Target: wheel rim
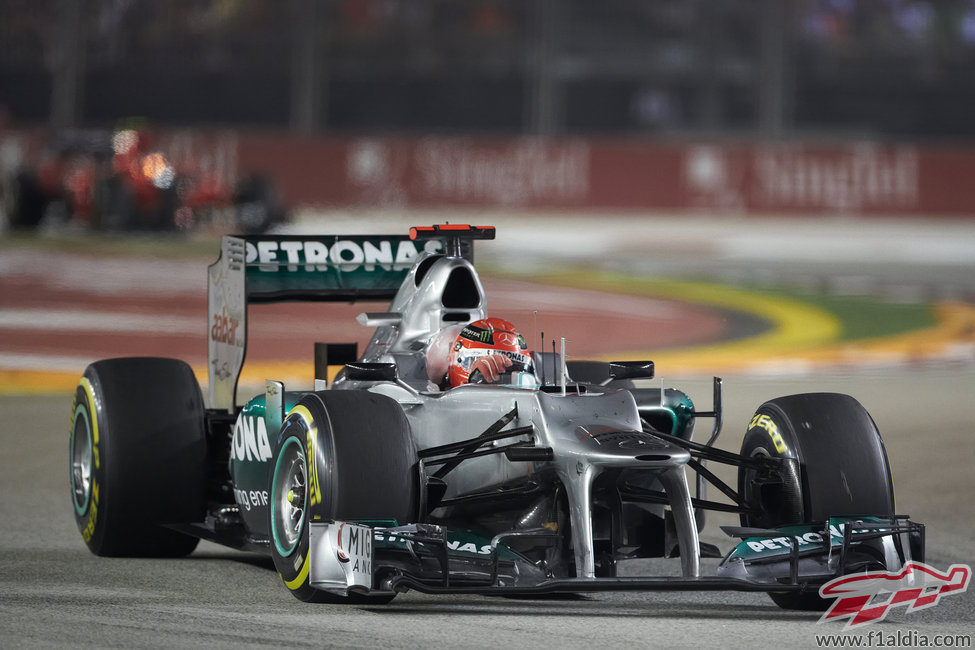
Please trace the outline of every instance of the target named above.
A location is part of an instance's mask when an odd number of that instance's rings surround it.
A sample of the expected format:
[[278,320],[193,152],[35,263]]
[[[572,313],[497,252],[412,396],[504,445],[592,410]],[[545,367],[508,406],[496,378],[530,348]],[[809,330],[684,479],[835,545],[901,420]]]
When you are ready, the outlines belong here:
[[[743,480],[740,492],[740,496],[745,503],[754,506],[760,507],[760,513],[748,515],[748,525],[752,526],[765,527],[771,524],[767,520],[768,516],[766,509],[766,505],[762,499],[762,490],[756,484],[756,480],[758,476],[758,471],[751,468],[746,468],[743,472]],[[763,448],[757,448],[752,451],[749,458],[769,458],[768,452]]]
[[[744,502],[759,506],[760,513],[749,517],[749,525],[764,528],[771,528],[803,522],[801,488],[797,476],[791,478],[783,476],[783,481],[774,481],[760,482],[758,478],[760,473],[753,469],[747,469],[744,475],[745,480],[741,493]],[[752,451],[750,458],[787,458],[770,452],[761,446]],[[789,482],[793,482],[793,486],[789,488]],[[794,502],[794,498],[799,498],[799,502]]]
[[271,516],[272,536],[276,549],[281,556],[290,555],[298,545],[306,518],[307,504],[307,470],[305,456],[302,446],[296,438],[290,438],[285,443],[276,462],[272,482],[272,511]]
[[74,507],[79,516],[83,515],[88,509],[91,493],[92,463],[92,452],[91,429],[87,413],[82,406],[78,406],[75,413],[70,445],[71,449],[71,485]]

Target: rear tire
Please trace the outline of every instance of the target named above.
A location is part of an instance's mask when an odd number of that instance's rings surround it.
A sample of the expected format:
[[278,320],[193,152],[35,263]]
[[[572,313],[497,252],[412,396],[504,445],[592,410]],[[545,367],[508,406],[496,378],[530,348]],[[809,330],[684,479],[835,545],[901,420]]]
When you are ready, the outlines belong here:
[[156,358],[124,358],[96,362],[87,367],[76,391],[72,412],[69,445],[69,487],[75,520],[86,544],[96,556],[180,557],[193,552],[199,540],[161,526],[202,520],[205,511],[206,453],[203,400],[197,380],[188,365],[179,360]]
[[316,521],[394,520],[401,525],[417,519],[417,453],[408,422],[399,404],[387,397],[367,392],[350,390],[313,392],[300,400],[285,419],[276,442],[269,487],[270,549],[274,563],[285,584],[295,597],[307,602],[356,603],[380,604],[391,601],[394,595],[367,596],[355,593],[342,596],[311,587],[308,580],[309,522]]
[[[745,502],[758,508],[761,514],[741,514],[741,524],[750,527],[773,528],[798,523],[823,521],[832,516],[861,515],[888,516],[894,513],[893,489],[886,453],[876,425],[866,410],[848,394],[818,393],[781,397],[768,401],[759,408],[750,423],[742,443],[741,454],[748,457],[761,456],[798,459],[798,472],[786,476],[780,481],[769,482],[754,469],[739,468],[739,493]],[[824,610],[831,603],[815,594],[770,593],[771,598],[783,609]]]

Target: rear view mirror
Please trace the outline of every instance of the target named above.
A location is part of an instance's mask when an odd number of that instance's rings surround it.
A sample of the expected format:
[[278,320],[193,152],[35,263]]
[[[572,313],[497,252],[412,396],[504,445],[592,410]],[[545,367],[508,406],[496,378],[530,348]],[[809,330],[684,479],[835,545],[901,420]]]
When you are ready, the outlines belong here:
[[653,361],[616,361],[610,362],[610,377],[615,380],[646,378],[654,378],[654,365]]
[[396,381],[397,377],[397,368],[395,363],[375,363],[355,362],[345,364],[345,375],[346,379],[360,381]]

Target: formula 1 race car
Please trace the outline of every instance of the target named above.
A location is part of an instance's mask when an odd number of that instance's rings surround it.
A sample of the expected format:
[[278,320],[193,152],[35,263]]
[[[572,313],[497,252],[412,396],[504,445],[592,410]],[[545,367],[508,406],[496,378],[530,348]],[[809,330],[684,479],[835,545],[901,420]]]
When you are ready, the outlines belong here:
[[[183,556],[201,539],[270,555],[287,588],[301,600],[323,602],[386,602],[401,592],[519,595],[616,590],[730,590],[767,592],[783,608],[824,609],[818,587],[841,574],[864,570],[896,570],[912,560],[924,560],[924,527],[895,512],[892,483],[883,442],[871,417],[852,396],[822,393],[779,397],[759,406],[737,454],[714,447],[722,426],[721,380],[715,377],[712,411],[700,411],[679,389],[647,386],[655,371],[651,361],[568,361],[564,351],[534,351],[534,376],[442,388],[430,383],[424,352],[441,329],[487,318],[484,290],[472,263],[474,240],[494,238],[494,228],[447,225],[412,229],[409,236],[224,236],[220,258],[209,267],[209,405],[188,365],[174,359],[136,358],[102,360],[87,367],[75,394],[70,437],[71,500],[81,536],[94,554],[106,556]],[[357,320],[376,330],[361,356],[354,343],[317,344],[314,386],[302,391],[268,379],[265,392],[238,406],[236,392],[246,349],[248,304],[284,301],[391,301],[387,311],[362,313]],[[736,542],[726,554],[699,539],[707,510],[739,513],[741,526],[723,528]],[[624,559],[679,558],[679,575],[617,576]],[[708,469],[708,462],[738,467],[738,488],[729,486]],[[701,576],[701,557],[723,558],[712,576]],[[693,440],[696,422],[714,421],[706,442]],[[726,497],[720,501],[707,498],[708,485]]]

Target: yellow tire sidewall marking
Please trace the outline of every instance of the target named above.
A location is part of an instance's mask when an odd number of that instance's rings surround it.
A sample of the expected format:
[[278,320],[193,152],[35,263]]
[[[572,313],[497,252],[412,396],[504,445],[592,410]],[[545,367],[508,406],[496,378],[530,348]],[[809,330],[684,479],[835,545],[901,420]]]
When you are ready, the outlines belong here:
[[[317,428],[314,423],[314,419],[307,407],[300,405],[295,405],[287,415],[286,419],[293,415],[299,418],[304,422],[306,430],[306,446],[307,450],[306,465],[308,476],[308,509],[310,512],[310,506],[322,503],[321,490],[318,475],[318,453]],[[304,555],[301,567],[296,576],[290,580],[284,579],[283,574],[281,577],[288,589],[293,591],[302,587],[308,579],[310,563]],[[305,527],[309,525],[309,520],[306,513]]]
[[758,427],[764,430],[769,436],[777,452],[781,454],[787,452],[787,446],[776,424],[771,417],[765,414],[756,414],[751,421],[748,428],[750,429]]
[[88,543],[94,533],[97,524],[100,488],[97,479],[96,469],[100,468],[99,441],[99,429],[94,390],[88,378],[82,377],[78,385],[85,391],[88,404],[89,422],[92,435],[92,449],[93,465],[91,477],[91,490],[88,520],[81,532],[84,541]]
[[318,473],[318,430],[314,423],[314,419],[307,407],[301,405],[297,405],[289,412],[288,417],[295,415],[302,419],[306,426],[306,447],[308,451],[306,462],[308,474],[309,492],[309,506],[321,505],[322,501],[322,495]]
[[284,581],[287,588],[291,590],[295,590],[301,587],[306,581],[308,577],[310,564],[306,557],[302,564],[300,571],[294,579]]

